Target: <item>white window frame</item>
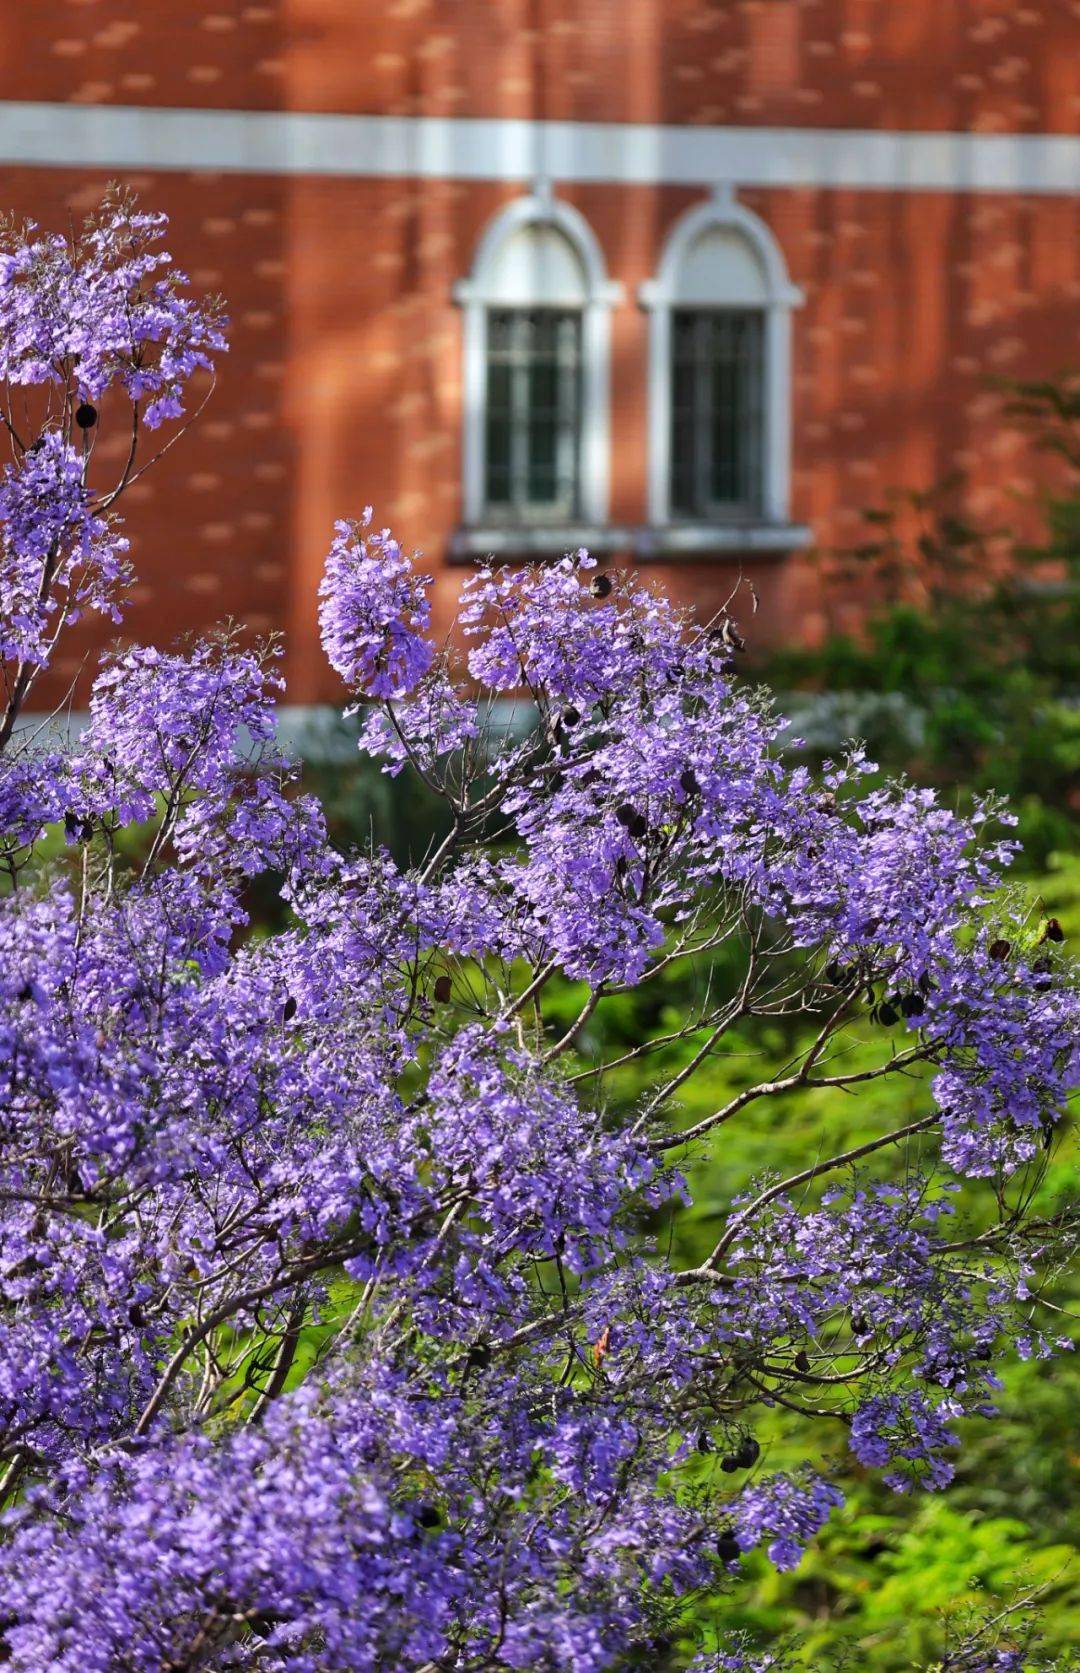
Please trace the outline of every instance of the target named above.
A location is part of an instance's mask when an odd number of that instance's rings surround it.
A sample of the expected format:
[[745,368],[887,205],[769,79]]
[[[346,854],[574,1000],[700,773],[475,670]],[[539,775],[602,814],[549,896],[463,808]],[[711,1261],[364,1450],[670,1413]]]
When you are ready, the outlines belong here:
[[682,300],[679,284],[682,264],[700,236],[715,229],[736,233],[755,255],[762,277],[761,311],[765,315],[763,385],[765,412],[762,479],[762,520],[748,527],[757,536],[746,543],[755,547],[805,545],[810,531],[790,526],[791,391],[791,312],[805,300],[802,292],[790,282],[780,246],[765,223],[736,200],[731,186],[718,186],[710,199],[691,208],[676,221],[665,241],[656,275],[639,287],[639,303],[648,313],[648,515],[655,537],[670,527],[669,545],[733,545],[739,538],[736,524],[725,524],[719,529],[688,522],[673,523],[671,507],[671,438],[672,404],[671,325],[673,310],[714,305],[718,309],[740,305],[742,299],[724,294],[721,286],[708,303]]
[[[487,360],[487,319],[490,308],[565,306],[564,299],[541,295],[509,303],[493,286],[496,259],[504,242],[524,227],[547,224],[561,231],[580,262],[584,283],[582,310],[580,518],[585,530],[562,528],[551,533],[583,533],[607,522],[609,505],[610,445],[610,311],[623,297],[623,286],[608,280],[601,247],[583,215],[571,205],[556,198],[543,186],[509,204],[492,219],[481,237],[469,277],[455,284],[452,295],[463,311],[462,444],[462,511],[466,529],[475,528],[483,543],[488,531],[477,528],[485,518],[485,415]],[[529,545],[546,538],[544,532],[535,529],[528,534]]]

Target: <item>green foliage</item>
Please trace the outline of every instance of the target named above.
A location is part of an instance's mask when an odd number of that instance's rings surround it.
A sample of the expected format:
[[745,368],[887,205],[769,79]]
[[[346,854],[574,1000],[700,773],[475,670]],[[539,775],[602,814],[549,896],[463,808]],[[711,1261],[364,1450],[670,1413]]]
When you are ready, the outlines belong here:
[[1037,506],[1041,531],[1034,541],[969,523],[955,477],[926,490],[895,492],[864,512],[867,533],[850,551],[823,556],[823,577],[870,609],[863,636],[835,632],[819,649],[786,651],[766,665],[766,678],[781,690],[899,695],[914,713],[915,728],[881,723],[868,741],[885,771],[905,771],[919,781],[954,787],[963,799],[992,789],[1008,795],[1017,813],[1029,865],[1043,867],[1052,851],[1075,848],[1080,815],[1080,376],[1058,382],[1012,385],[1009,410],[1031,429],[1035,443],[1055,463]]

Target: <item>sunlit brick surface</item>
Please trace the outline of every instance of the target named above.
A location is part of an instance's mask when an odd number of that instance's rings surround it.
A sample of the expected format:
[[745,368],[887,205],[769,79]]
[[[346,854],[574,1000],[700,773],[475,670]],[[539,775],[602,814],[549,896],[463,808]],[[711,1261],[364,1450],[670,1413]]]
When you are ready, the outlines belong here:
[[[0,16],[0,97],[19,99],[428,115],[534,116],[609,121],[1073,133],[1080,122],[1080,0],[755,0],[709,5],[683,0],[401,0],[180,7],[141,0],[40,0]],[[141,585],[125,631],[161,639],[231,613],[257,627],[288,630],[291,700],[334,697],[314,634],[314,593],[334,517],[359,512],[365,502],[441,570],[442,609],[460,574],[444,563],[460,510],[461,319],[450,288],[469,269],[483,226],[520,188],[444,181],[147,173],[128,177],[146,202],[172,216],[171,247],[201,289],[220,290],[229,302],[232,347],[202,421],[126,501]],[[1050,375],[1076,362],[1080,295],[1080,215],[1075,198],[821,189],[739,191],[739,197],[770,225],[807,303],[795,316],[793,512],[825,547],[854,539],[861,509],[892,485],[924,486],[959,468],[970,477],[970,509],[986,520],[1015,518],[1038,468],[1024,440],[1004,418],[995,378]],[[687,188],[555,185],[596,230],[610,275],[626,288],[612,319],[612,510],[615,523],[644,522],[646,321],[635,300],[674,218],[703,195]],[[99,199],[106,178],[79,170],[4,168],[3,205],[61,228]],[[822,619],[808,560],[753,559],[762,605],[756,635],[817,634]],[[667,583],[709,605],[727,596],[737,564],[700,562],[654,566]],[[85,641],[59,672],[74,676]]]

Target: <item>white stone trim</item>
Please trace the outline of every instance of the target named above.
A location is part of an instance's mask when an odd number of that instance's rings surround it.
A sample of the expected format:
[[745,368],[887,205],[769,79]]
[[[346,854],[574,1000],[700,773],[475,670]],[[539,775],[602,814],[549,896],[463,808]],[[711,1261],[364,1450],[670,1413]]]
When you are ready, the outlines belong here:
[[[736,232],[750,246],[759,262],[763,278],[762,306],[765,312],[764,370],[765,430],[763,441],[763,507],[766,524],[786,531],[789,515],[791,425],[791,309],[803,303],[803,293],[790,283],[781,248],[764,222],[737,201],[727,185],[716,188],[711,198],[689,209],[676,221],[666,237],[656,276],[639,287],[639,302],[649,313],[648,374],[648,451],[647,494],[649,522],[660,530],[670,523],[671,345],[671,312],[677,301],[681,265],[696,240],[712,227]],[[732,299],[721,292],[714,297],[719,308]]]
[[[623,298],[623,286],[608,280],[602,251],[593,231],[577,209],[553,196],[543,183],[528,196],[514,200],[492,219],[479,242],[470,276],[454,285],[453,295],[463,312],[463,383],[462,508],[465,525],[477,523],[484,514],[484,450],[487,311],[502,299],[491,289],[491,277],[499,249],[519,229],[536,224],[552,224],[564,235],[581,261],[585,283],[585,298],[582,310],[582,395],[581,520],[594,524],[606,522],[608,512],[610,433],[610,309]],[[534,299],[539,306],[546,300],[539,295]]]
[[805,187],[1075,196],[1080,188],[1080,137],[1062,134],[978,134],[916,131],[551,122],[510,119],[370,116],[296,112],[216,111],[190,108],[0,101],[0,162],[32,166],[144,171],[224,171],[262,174],[432,178],[530,183],[541,177],[557,182],[710,186],[719,180],[736,180],[746,187]]
[[510,525],[479,525],[456,530],[448,548],[452,559],[517,556],[550,557],[585,548],[591,552],[628,551],[637,560],[722,555],[745,555],[794,552],[811,546],[814,534],[807,525],[752,522],[670,524],[664,527],[605,524]]

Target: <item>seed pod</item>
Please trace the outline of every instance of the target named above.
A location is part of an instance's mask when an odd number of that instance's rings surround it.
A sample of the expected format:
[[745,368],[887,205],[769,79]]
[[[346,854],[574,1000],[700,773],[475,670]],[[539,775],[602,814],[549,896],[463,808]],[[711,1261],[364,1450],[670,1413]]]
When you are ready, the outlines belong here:
[[491,1349],[486,1343],[477,1343],[470,1348],[467,1357],[468,1366],[483,1368],[489,1364],[491,1359]]
[[561,718],[563,726],[568,728],[572,728],[578,725],[581,719],[580,713],[574,706],[569,706],[563,710]]
[[693,768],[687,766],[680,775],[679,783],[682,790],[689,796],[694,796],[700,794],[700,786]]
[[418,1507],[415,1516],[416,1522],[421,1528],[430,1529],[439,1526],[441,1519],[440,1513],[434,1506],[423,1504]]
[[844,966],[837,960],[833,960],[826,968],[825,973],[827,979],[831,984],[836,986],[843,985],[847,978],[848,973]]
[[721,1468],[724,1473],[730,1474],[736,1472],[740,1467],[739,1460],[736,1455],[731,1454],[723,1457],[721,1461]]
[[802,1373],[807,1373],[810,1369],[810,1361],[808,1356],[805,1351],[800,1349],[796,1354],[794,1358],[794,1364],[796,1369]]
[[642,814],[636,814],[633,821],[628,827],[630,835],[639,841],[646,836],[648,831],[648,823]]
[[740,1444],[737,1455],[739,1466],[745,1469],[752,1467],[759,1457],[761,1450],[760,1445],[753,1436],[746,1436]]
[[988,949],[988,957],[995,962],[1003,962],[1008,956],[1011,950],[1011,944],[1008,940],[999,937],[992,942]]
[[606,574],[601,573],[593,576],[589,585],[589,591],[594,598],[602,599],[608,597],[612,590],[612,582]]
[[851,1316],[851,1330],[855,1336],[862,1336],[868,1334],[868,1325],[865,1317],[860,1314],[854,1313]]
[[79,830],[79,820],[77,815],[71,810],[67,810],[64,816],[65,832],[68,838],[74,840]]
[[733,1532],[728,1531],[720,1535],[716,1544],[717,1553],[724,1563],[730,1563],[739,1561],[742,1554],[741,1547]]
[[1046,922],[1040,940],[1059,943],[1064,941],[1065,935],[1059,920],[1055,917],[1049,917]]
[[87,431],[95,426],[97,420],[97,409],[89,402],[82,402],[76,410],[75,421],[80,430]]
[[701,1431],[697,1438],[696,1445],[698,1452],[704,1454],[709,1453],[712,1449],[711,1439],[706,1431]]
[[288,1023],[296,1014],[298,1006],[298,1002],[294,996],[288,995],[282,1009],[282,1018],[283,1022]]
[[904,996],[901,1002],[901,1010],[903,1015],[909,1019],[923,1014],[925,1010],[925,1002],[919,994],[913,992]]
[[452,982],[449,974],[443,973],[436,978],[433,987],[433,993],[436,1000],[441,1003],[445,1003],[450,1000],[452,992]]
[[616,809],[616,819],[623,827],[629,829],[638,817],[636,809],[629,802],[625,802]]
[[33,996],[33,989],[30,981],[26,981],[21,988],[17,996],[20,1002],[28,1002]]
[[889,1002],[883,1002],[877,1009],[877,1017],[879,1022],[886,1027],[894,1026],[898,1020],[897,1012]]

